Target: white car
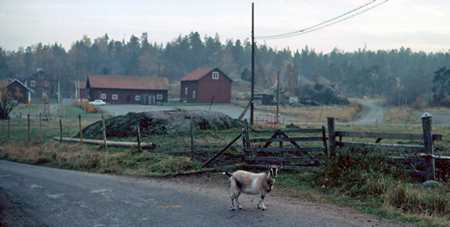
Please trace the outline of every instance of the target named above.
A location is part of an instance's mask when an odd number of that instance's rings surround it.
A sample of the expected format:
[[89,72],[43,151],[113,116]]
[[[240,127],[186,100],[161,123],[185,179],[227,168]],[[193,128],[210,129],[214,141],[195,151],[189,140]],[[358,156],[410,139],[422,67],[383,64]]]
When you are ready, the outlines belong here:
[[102,106],[106,105],[106,101],[105,103],[104,101],[100,99],[97,99],[91,102],[88,103],[95,106]]

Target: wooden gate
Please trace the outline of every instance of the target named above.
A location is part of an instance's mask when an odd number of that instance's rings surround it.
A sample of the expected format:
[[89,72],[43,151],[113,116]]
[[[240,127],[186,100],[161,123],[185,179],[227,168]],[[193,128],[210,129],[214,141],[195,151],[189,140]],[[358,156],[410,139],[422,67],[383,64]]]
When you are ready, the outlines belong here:
[[246,166],[252,168],[264,168],[268,164],[283,164],[283,169],[298,170],[306,170],[323,165],[325,158],[328,154],[327,149],[327,140],[324,127],[317,129],[301,129],[279,130],[250,130],[246,127],[242,132],[243,148],[245,158]]

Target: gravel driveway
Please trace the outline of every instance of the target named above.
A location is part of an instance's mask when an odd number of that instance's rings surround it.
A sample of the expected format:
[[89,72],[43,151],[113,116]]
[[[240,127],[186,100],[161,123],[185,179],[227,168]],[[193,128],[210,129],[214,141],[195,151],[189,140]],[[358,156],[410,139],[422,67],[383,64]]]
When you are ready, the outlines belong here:
[[[84,226],[211,226],[219,227],[238,226],[394,226],[407,226],[348,209],[330,205],[325,205],[306,202],[297,199],[281,197],[282,191],[275,186],[274,192],[266,197],[267,212],[256,209],[257,197],[250,195],[242,195],[240,199],[244,209],[234,211],[230,210],[229,187],[228,179],[219,172],[208,177],[194,176],[187,178],[157,179],[137,178],[95,174],[57,169],[0,161],[0,195],[8,199],[8,203],[0,203],[0,209],[3,213],[0,217],[0,226],[4,223],[8,226],[63,226],[67,227]],[[16,224],[19,219],[29,219],[24,225]],[[6,209],[1,205],[14,206],[16,209]],[[18,208],[24,212],[18,212]],[[15,210],[13,214],[8,213]]]

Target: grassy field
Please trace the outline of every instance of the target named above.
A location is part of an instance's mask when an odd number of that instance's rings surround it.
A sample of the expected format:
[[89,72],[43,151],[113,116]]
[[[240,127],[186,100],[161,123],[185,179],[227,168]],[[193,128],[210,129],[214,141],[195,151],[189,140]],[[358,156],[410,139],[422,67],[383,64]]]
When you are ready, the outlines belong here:
[[[276,186],[284,195],[317,202],[338,204],[383,217],[419,226],[450,226],[450,187],[448,183],[435,190],[421,187],[420,182],[409,177],[404,168],[387,166],[387,159],[393,155],[405,155],[405,152],[383,152],[360,149],[354,151],[354,156],[339,155],[337,159],[329,159],[325,167],[316,171],[304,173],[294,172],[282,172],[277,180]],[[137,148],[123,149],[93,145],[85,145],[61,143],[52,139],[60,135],[59,120],[42,121],[43,137],[40,141],[40,121],[34,117],[31,121],[31,142],[28,142],[27,119],[11,118],[11,140],[5,143],[8,133],[0,133],[0,159],[58,168],[92,172],[136,176],[158,176],[199,171],[201,165],[213,155],[224,147],[235,137],[240,134],[240,129],[235,129],[216,131],[212,130],[206,131],[197,130],[194,134],[194,159],[190,159],[191,151],[191,138],[189,133],[182,133],[167,135],[145,135],[141,141],[155,143],[157,147],[152,151],[139,152]],[[398,117],[401,125],[385,124],[374,126],[353,126],[349,124],[336,124],[336,131],[422,134],[422,126],[418,125],[407,125],[401,124],[402,117]],[[242,143],[238,141],[218,159],[212,166],[218,168],[223,165],[231,166],[230,168],[238,168],[242,162]],[[83,110],[67,109],[74,114],[62,119],[63,137],[74,137],[79,131],[77,115]],[[443,135],[443,141],[435,141],[436,153],[442,155],[450,155],[450,127],[433,127],[433,133]],[[82,128],[100,119],[97,113],[93,115],[83,115]],[[381,140],[385,143],[422,144],[422,141]],[[368,139],[350,138],[356,142],[375,142]],[[0,129],[8,129],[7,121],[0,121]],[[302,125],[301,128],[317,128],[317,125]],[[130,137],[120,140],[134,142],[136,138]],[[324,114],[327,108],[316,108]],[[343,110],[330,108],[330,113]]]

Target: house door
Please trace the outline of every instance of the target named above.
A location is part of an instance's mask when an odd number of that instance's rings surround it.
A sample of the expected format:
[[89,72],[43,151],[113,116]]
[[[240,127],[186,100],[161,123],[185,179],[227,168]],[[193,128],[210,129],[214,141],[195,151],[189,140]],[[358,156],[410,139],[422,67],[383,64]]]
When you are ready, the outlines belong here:
[[130,95],[126,95],[126,102],[130,102],[131,100]]
[[149,105],[156,105],[156,97],[154,95],[150,95],[149,98]]

